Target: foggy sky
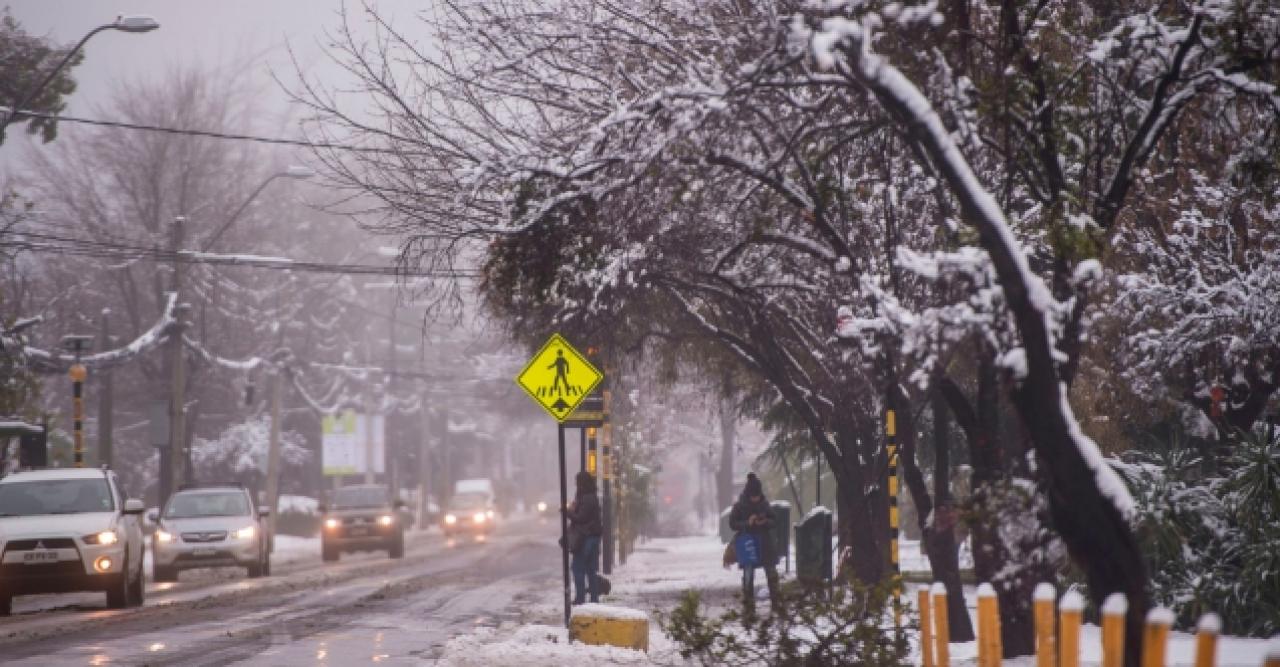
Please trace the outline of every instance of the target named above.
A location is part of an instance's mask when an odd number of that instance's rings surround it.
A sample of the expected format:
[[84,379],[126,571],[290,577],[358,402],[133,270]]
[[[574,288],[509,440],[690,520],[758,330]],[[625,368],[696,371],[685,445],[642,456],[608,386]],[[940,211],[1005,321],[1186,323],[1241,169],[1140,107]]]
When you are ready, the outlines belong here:
[[[342,0],[115,0],[109,4],[99,0],[0,0],[30,34],[48,36],[63,45],[71,45],[96,26],[113,21],[118,14],[147,14],[159,21],[160,29],[139,35],[108,30],[93,37],[85,46],[85,61],[72,71],[79,87],[69,99],[66,114],[98,118],[97,107],[108,102],[114,84],[137,77],[159,78],[176,66],[247,66],[255,89],[263,92],[263,110],[274,116],[287,110],[287,97],[271,79],[271,71],[289,83],[296,78],[288,51],[290,47],[307,73],[332,85],[341,80],[341,72],[324,55],[325,31],[337,27]],[[0,170],[19,170],[27,133],[11,127],[5,144],[0,147]],[[382,14],[407,19],[416,11],[431,7],[431,0],[371,0]],[[346,2],[354,28],[365,29],[360,0]]]

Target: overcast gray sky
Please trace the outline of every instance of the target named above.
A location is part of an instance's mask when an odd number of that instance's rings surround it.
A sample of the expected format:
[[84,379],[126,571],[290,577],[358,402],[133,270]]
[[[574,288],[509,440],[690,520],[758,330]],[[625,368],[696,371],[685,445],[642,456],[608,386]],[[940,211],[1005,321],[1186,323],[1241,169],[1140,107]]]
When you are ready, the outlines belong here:
[[[266,107],[284,111],[286,97],[270,79],[272,69],[288,81],[294,71],[287,52],[290,45],[308,74],[336,84],[341,74],[324,56],[325,31],[336,27],[341,0],[114,0],[108,3],[97,0],[0,0],[29,33],[48,36],[62,44],[71,44],[98,25],[111,22],[119,14],[145,14],[154,17],[162,27],[150,33],[136,34],[108,31],[94,36],[85,47],[85,62],[73,71],[79,87],[70,99],[66,114],[96,117],[95,107],[108,99],[113,86],[132,77],[158,77],[175,65],[206,64],[214,67],[243,63],[266,98]],[[430,7],[430,0],[375,0],[380,13],[407,20],[418,9]],[[26,132],[9,132],[10,140],[0,147],[0,168],[14,168],[21,156]],[[362,8],[359,0],[346,3],[353,16]],[[353,20],[353,26],[359,28],[364,19]]]

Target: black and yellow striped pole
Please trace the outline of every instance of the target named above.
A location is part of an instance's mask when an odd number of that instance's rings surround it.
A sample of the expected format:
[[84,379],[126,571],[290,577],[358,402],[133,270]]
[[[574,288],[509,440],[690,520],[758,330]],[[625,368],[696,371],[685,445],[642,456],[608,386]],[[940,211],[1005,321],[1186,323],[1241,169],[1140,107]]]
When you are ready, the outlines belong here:
[[87,375],[87,369],[81,362],[81,357],[84,350],[92,341],[93,337],[84,335],[70,335],[62,337],[62,345],[74,353],[74,362],[68,371],[68,375],[72,382],[73,398],[73,459],[75,467],[79,468],[84,466],[84,443],[83,424],[84,416],[83,385]]
[[83,421],[84,416],[83,385],[87,375],[87,370],[83,364],[75,363],[69,370],[69,376],[72,381],[73,397],[73,425],[74,463],[75,467],[80,468],[84,466],[84,444]]
[[888,461],[887,472],[887,481],[889,516],[890,557],[891,573],[895,580],[894,617],[896,627],[901,628],[901,612],[899,598],[901,591],[896,587],[900,585],[899,537],[898,476],[898,448],[896,440],[896,411],[889,408],[886,412],[886,448]]

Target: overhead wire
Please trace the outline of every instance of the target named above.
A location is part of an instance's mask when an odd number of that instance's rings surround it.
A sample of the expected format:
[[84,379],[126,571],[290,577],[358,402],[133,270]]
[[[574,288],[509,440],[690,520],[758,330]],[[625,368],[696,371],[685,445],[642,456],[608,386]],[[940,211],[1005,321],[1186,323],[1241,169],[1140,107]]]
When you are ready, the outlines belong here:
[[[406,151],[379,147],[355,146],[329,142],[318,142],[296,139],[288,139],[264,136],[181,128],[174,128],[138,123],[85,118],[60,114],[54,114],[28,110],[19,112],[19,116],[32,117],[70,123],[179,135],[202,137],[224,140],[247,141],[275,145],[284,145],[315,149],[319,148],[362,153],[375,153],[404,155]],[[9,107],[0,107],[8,111]]]
[[0,246],[40,253],[122,260],[150,259],[159,262],[176,262],[187,264],[234,266],[348,275],[371,275],[416,278],[438,278],[469,279],[478,277],[478,272],[453,269],[443,270],[414,270],[382,265],[309,261],[244,254],[220,254],[202,253],[88,239],[36,232],[7,230],[0,233],[0,239],[13,236],[14,240],[0,240]]

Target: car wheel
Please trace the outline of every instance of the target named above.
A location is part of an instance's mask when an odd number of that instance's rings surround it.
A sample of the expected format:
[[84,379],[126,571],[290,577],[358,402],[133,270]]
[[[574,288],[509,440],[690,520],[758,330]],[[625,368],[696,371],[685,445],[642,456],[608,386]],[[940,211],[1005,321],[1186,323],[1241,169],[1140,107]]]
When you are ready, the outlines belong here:
[[403,535],[399,535],[392,543],[388,551],[391,559],[399,559],[403,557],[404,553],[404,544]]
[[136,576],[130,584],[129,606],[138,607],[144,606],[145,598],[145,575],[141,563],[137,569]]
[[126,557],[120,575],[111,575],[106,592],[106,601],[108,608],[115,609],[121,609],[129,606],[130,597],[131,597],[130,583],[128,578],[129,564]]
[[322,560],[325,562],[333,562],[339,560],[339,553],[336,547],[330,545],[322,542]]
[[7,616],[11,614],[12,608],[12,594],[8,591],[0,587],[0,616]]

